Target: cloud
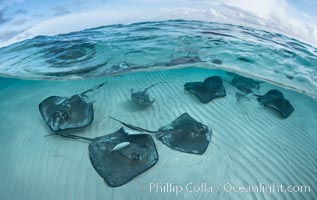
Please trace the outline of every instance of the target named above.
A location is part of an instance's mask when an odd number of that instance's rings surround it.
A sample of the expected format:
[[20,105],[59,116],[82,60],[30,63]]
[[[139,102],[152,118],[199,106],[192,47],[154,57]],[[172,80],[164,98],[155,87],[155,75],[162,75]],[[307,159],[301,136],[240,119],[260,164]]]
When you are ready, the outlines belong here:
[[54,12],[54,15],[63,15],[71,13],[70,9],[69,11],[68,8],[65,6],[57,6],[53,8]]
[[7,31],[0,32],[0,41],[3,42],[10,39],[11,38],[17,35],[22,32],[24,31],[10,30],[5,30]]
[[11,20],[11,18],[5,16],[5,10],[7,9],[4,8],[0,10],[0,25],[4,24]]
[[29,12],[25,9],[18,9],[14,11],[14,14],[19,15],[23,15],[28,13]]
[[83,7],[83,5],[85,2],[81,0],[77,0],[73,1],[66,3],[62,5],[58,5],[54,7],[53,8],[53,14],[57,16],[60,15],[64,15],[72,13],[75,11],[81,10]]
[[[15,16],[12,16],[12,13],[10,14],[7,13],[8,9],[9,9],[11,4],[15,2],[21,2],[24,0],[3,0],[2,4],[0,4],[0,26],[6,24],[8,22],[13,20]],[[28,12],[24,9],[18,9],[13,12],[14,15],[28,14],[26,13]]]
[[254,26],[258,28],[281,33],[288,35],[312,44],[317,46],[317,24],[316,20],[310,17],[306,14],[298,11],[285,0],[264,0],[266,1],[258,0],[247,1],[241,0],[230,1],[228,0],[222,0],[224,1],[219,1],[222,8],[227,8],[225,9],[213,9],[219,16],[224,16],[225,20],[230,23],[240,24],[250,26]]
[[317,3],[316,0],[301,0],[307,3],[309,3],[315,5]]
[[35,14],[31,17],[36,18],[40,18],[46,16],[44,14],[40,13],[36,14]]
[[2,0],[0,1],[1,5],[0,3],[0,9],[6,8],[7,7],[15,3],[23,2],[25,0]]
[[127,4],[122,0],[115,9],[109,5],[104,9],[81,12],[75,12],[74,8],[82,7],[82,2],[75,1],[71,3],[55,8],[55,13],[60,15],[40,23],[34,26],[18,37],[14,37],[3,45],[9,44],[17,41],[25,36],[29,37],[33,37],[37,35],[50,35],[74,31],[111,24],[120,23],[131,23],[141,21],[148,21],[174,19],[189,19],[220,22],[247,26],[285,34],[317,46],[317,22],[306,14],[300,12],[293,7],[285,0],[224,0],[178,0],[172,2],[168,0],[136,0],[131,4]]
[[21,25],[25,23],[26,23],[27,20],[25,19],[19,19],[14,21],[13,20],[12,25]]

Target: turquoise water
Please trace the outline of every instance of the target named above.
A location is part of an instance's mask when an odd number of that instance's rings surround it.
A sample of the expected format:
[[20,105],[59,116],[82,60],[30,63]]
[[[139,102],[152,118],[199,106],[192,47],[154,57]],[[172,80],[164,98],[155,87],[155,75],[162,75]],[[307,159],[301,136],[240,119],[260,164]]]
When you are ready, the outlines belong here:
[[[174,20],[168,21],[106,26],[57,36],[41,36],[5,47],[0,49],[0,93],[1,97],[0,106],[0,157],[3,163],[0,167],[0,199],[211,199],[316,199],[317,169],[316,135],[317,121],[317,71],[317,48],[283,35],[240,26],[193,21]],[[66,139],[56,136],[44,137],[52,132],[42,118],[38,106],[45,99],[50,96],[69,97],[87,90],[103,82],[107,82],[104,86],[89,95],[89,101],[93,102],[94,118],[90,126],[70,132],[79,136],[92,138],[113,133],[122,126],[107,117],[112,116],[138,126],[153,130],[167,124],[185,112],[212,129],[210,144],[203,155],[188,154],[171,149],[154,138],[159,157],[157,164],[122,186],[115,188],[109,187],[91,165],[88,154],[87,142]],[[209,76],[220,76],[226,91],[226,96],[204,103],[188,92],[184,91],[184,84],[188,82],[201,82]],[[277,113],[260,105],[255,95],[263,95],[272,89],[279,90],[295,109],[285,120]],[[261,184],[270,186],[277,184],[285,186],[310,187],[310,191],[287,191],[227,192],[223,185],[246,186]],[[141,91],[153,84],[165,82],[148,90],[151,99],[156,99],[150,107],[140,107],[131,101],[131,90]],[[260,87],[256,87],[249,93],[234,86],[232,81],[237,74],[259,81]],[[152,183],[162,186],[166,185],[180,186],[184,189],[177,194],[173,191],[151,190]],[[193,193],[193,188],[185,189],[189,183],[200,185],[204,184],[215,187],[213,192],[201,190]],[[220,186],[219,192],[214,190]]]
[[[147,22],[128,25],[115,25],[96,28],[55,36],[41,36],[5,47],[0,49],[0,75],[28,79],[68,79],[94,77],[98,77],[143,70],[152,70],[156,68],[167,68],[182,67],[196,63],[202,67],[224,69],[271,82],[286,87],[292,88],[316,97],[317,91],[317,74],[315,66],[317,65],[317,49],[314,47],[283,35],[241,26],[194,21],[173,20],[175,21]],[[222,60],[222,64],[218,65],[212,62],[216,59]]]

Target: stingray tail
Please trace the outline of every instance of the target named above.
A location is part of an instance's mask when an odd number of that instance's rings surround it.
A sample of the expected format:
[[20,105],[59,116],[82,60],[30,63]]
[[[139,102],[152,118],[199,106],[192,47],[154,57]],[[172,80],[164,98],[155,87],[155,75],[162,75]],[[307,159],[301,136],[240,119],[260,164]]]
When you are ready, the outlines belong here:
[[80,139],[90,141],[94,140],[91,138],[83,137],[70,134],[64,133],[53,133],[51,134],[46,135],[43,137],[46,137],[54,135],[58,135],[66,138],[75,139]]
[[133,130],[139,131],[141,132],[156,133],[157,133],[157,131],[153,131],[141,128],[142,127],[137,127],[126,123],[110,116],[108,117],[116,121],[129,128]]
[[99,84],[94,87],[87,90],[81,93],[80,92],[80,96],[82,96],[86,95],[86,93],[92,92],[98,89],[103,86],[103,85],[107,83],[108,82],[104,82],[100,84]]
[[161,84],[170,83],[172,82],[161,82],[153,84],[145,89],[144,92],[146,92],[151,88],[155,86]]

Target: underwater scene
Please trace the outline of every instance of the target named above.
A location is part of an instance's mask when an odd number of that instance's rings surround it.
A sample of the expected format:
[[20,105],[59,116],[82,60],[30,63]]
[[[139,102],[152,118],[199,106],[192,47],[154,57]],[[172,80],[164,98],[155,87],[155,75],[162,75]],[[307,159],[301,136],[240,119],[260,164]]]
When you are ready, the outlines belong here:
[[244,199],[317,199],[317,101],[317,48],[282,34],[259,30],[248,27],[220,23],[182,20],[169,20],[126,24],[118,24],[51,36],[39,36],[0,48],[0,120],[0,199]]

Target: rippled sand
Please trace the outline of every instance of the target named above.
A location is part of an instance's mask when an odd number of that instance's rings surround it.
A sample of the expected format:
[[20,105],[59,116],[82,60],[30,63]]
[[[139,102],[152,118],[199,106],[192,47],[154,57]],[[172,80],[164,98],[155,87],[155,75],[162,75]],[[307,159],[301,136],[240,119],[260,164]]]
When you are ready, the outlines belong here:
[[[317,199],[317,193],[314,187],[317,185],[317,138],[316,134],[317,122],[317,102],[311,98],[295,92],[279,88],[269,84],[263,83],[259,93],[263,94],[273,88],[281,90],[294,106],[295,110],[289,118],[281,119],[268,110],[260,106],[255,99],[237,102],[235,95],[237,89],[228,82],[230,78],[224,72],[190,68],[186,69],[138,73],[106,78],[66,81],[30,81],[1,79],[0,124],[0,199],[79,199],[212,199]],[[203,155],[192,155],[172,150],[155,139],[160,161],[155,166],[123,186],[116,188],[110,188],[96,172],[90,163],[88,155],[88,143],[57,137],[43,137],[51,132],[42,119],[38,110],[38,104],[47,97],[53,95],[68,96],[85,90],[104,81],[109,83],[93,94],[95,115],[95,120],[91,125],[83,130],[76,131],[76,134],[87,137],[95,137],[114,132],[122,126],[108,117],[109,115],[141,127],[156,129],[168,123],[186,111],[196,119],[211,127],[213,131],[209,147]],[[207,104],[202,104],[193,96],[183,91],[183,83],[191,81],[200,81],[214,74],[223,76],[227,94],[225,98],[215,100]],[[261,183],[268,185],[276,184],[293,185],[310,185],[311,193],[288,193],[276,192],[272,194],[257,192],[225,192],[222,187],[226,182],[235,185],[253,185]],[[163,184],[168,183],[185,187],[189,183],[199,184],[204,183],[214,186],[220,186],[218,192],[195,192],[183,191],[177,194],[171,191],[162,192],[150,190],[151,183]],[[172,83],[157,85],[149,91],[150,96],[156,99],[155,103],[147,109],[140,109],[130,102],[130,89],[141,90],[150,85],[162,81]],[[140,185],[144,185],[144,190],[140,190]]]

